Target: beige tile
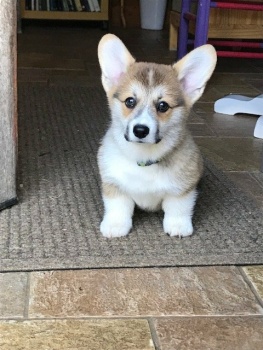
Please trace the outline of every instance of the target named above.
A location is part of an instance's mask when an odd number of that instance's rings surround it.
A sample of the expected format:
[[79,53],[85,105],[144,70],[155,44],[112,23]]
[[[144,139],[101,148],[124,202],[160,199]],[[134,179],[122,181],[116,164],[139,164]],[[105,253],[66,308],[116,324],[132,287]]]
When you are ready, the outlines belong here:
[[211,118],[214,112],[214,103],[212,102],[205,102],[207,101],[199,102],[199,101],[193,106],[193,110],[198,116],[203,118],[203,119],[207,118]]
[[34,67],[35,64],[41,62],[49,62],[52,58],[52,53],[46,52],[40,53],[30,51],[32,52],[23,53],[19,53],[18,51],[18,58],[17,56],[18,62],[17,60],[18,67]]
[[63,75],[52,75],[49,80],[49,85],[51,86],[55,85],[64,86],[83,86],[88,87],[86,86],[95,87],[101,87],[102,85],[100,79],[95,79],[89,76],[85,75],[79,76],[75,76],[71,77],[67,74]]
[[32,53],[32,52],[28,54],[24,53],[18,55],[18,67],[23,68],[54,69],[85,70],[85,64],[83,60],[79,59],[63,59],[59,56],[47,53]]
[[205,124],[190,123],[189,122],[188,127],[191,132],[193,136],[198,137],[208,136],[209,137],[213,137],[216,135],[209,126]]
[[196,139],[197,144],[199,145],[203,153],[217,166],[223,170],[228,171],[254,171],[259,170],[260,164],[260,160],[262,147],[262,143],[260,139],[246,138],[224,138],[226,137],[218,138],[214,138],[203,137]]
[[257,180],[258,182],[262,187],[263,189],[263,172],[255,172],[251,173],[251,176]]
[[258,91],[257,89],[243,83],[244,84],[239,85],[235,84],[235,86],[231,80],[231,84],[219,85],[216,86],[216,90],[219,91],[222,95],[235,94],[245,95],[251,97],[257,96],[259,92]]
[[26,302],[27,280],[27,273],[1,273],[0,276],[0,318],[20,318],[24,316]]
[[227,136],[228,137],[253,137],[255,125],[258,118],[254,116],[242,115],[235,115],[235,116],[217,113],[202,115],[205,121],[209,126],[218,136],[223,137]]
[[222,85],[229,85],[230,80],[232,85],[234,84],[239,86],[243,84],[244,85],[245,85],[243,81],[241,79],[239,74],[221,73],[214,73],[209,81],[211,85],[215,86]]
[[247,80],[248,83],[252,86],[257,89],[258,92],[262,94],[263,92],[263,84],[262,80],[263,79],[259,80],[254,79],[256,80],[251,79],[253,80]]
[[205,90],[203,94],[200,99],[200,101],[204,102],[212,102],[214,103],[215,101],[223,96],[223,94],[221,93],[214,87],[209,84]]
[[157,332],[161,346],[161,350],[231,350],[262,350],[263,338],[263,318],[247,317],[237,317],[226,318],[228,317],[216,318],[212,317],[208,318],[184,318],[160,319],[155,322],[156,326]]
[[209,126],[217,136],[222,137],[248,137],[252,138],[253,136],[255,125],[257,121],[258,117],[257,116],[240,114],[236,115],[229,115],[225,114],[215,113],[214,110],[213,104],[209,103],[204,103],[200,102],[194,106],[194,110],[197,115],[202,118],[205,123]]
[[187,123],[190,124],[203,124],[204,126],[204,122],[205,123],[203,119],[199,116],[192,110],[188,119]]
[[135,316],[168,315],[236,315],[258,314],[261,310],[254,296],[243,279],[238,269],[234,267],[205,267],[203,268],[169,268],[101,270],[90,270],[43,272],[35,272],[31,274],[31,287],[29,313],[30,317],[71,317],[94,316]]
[[35,349],[42,350],[116,350],[153,350],[154,348],[148,324],[146,320],[99,320],[95,321],[83,320],[58,320],[56,321],[48,321],[0,322],[0,346],[1,350],[13,350],[17,349],[24,350],[31,350]]
[[247,266],[242,268],[253,285],[260,297],[261,297],[263,303],[263,267],[262,265],[260,266]]
[[47,70],[37,69],[19,68],[17,72],[17,78],[18,82],[27,82],[36,83],[40,82],[43,83],[47,83],[48,81],[49,76],[50,72]]
[[258,206],[263,209],[263,188],[259,181],[253,176],[249,173],[245,172],[227,172],[227,176],[250,197],[254,199]]
[[258,69],[252,65],[254,60],[250,60],[238,58],[227,58],[219,57],[217,63],[216,70],[214,70],[218,73],[220,72],[226,73],[230,73],[229,83],[231,83],[231,77],[233,73],[239,74],[240,75],[245,72],[250,73],[259,73]]
[[263,76],[263,72],[252,72],[252,71],[248,69],[244,69],[239,75],[242,80],[246,83],[246,82],[250,83],[250,80],[257,80],[262,82]]

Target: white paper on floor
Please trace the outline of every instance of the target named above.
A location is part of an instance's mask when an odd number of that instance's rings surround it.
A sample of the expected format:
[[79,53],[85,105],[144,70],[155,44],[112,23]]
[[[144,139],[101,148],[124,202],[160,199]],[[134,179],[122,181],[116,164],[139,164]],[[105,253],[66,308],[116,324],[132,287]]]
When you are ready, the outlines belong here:
[[256,124],[254,131],[254,137],[258,138],[262,138],[263,140],[263,115],[259,117]]

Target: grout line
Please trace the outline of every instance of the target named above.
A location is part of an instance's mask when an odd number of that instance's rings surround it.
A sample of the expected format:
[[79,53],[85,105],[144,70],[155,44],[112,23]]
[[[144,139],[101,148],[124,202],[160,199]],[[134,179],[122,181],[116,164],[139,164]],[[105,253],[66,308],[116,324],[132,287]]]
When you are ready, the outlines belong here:
[[28,321],[32,322],[39,321],[37,322],[54,321],[78,321],[76,320],[85,321],[99,321],[106,320],[104,321],[119,320],[142,320],[151,321],[154,319],[158,320],[165,319],[203,319],[208,318],[206,319],[233,318],[238,318],[247,319],[252,318],[263,319],[263,313],[256,313],[258,314],[235,315],[229,315],[225,314],[219,315],[161,315],[151,316],[147,315],[143,316],[83,316],[77,317],[78,316],[51,317],[34,317],[25,319],[16,317],[0,318],[0,321],[16,321],[21,322]]
[[256,90],[257,90],[258,94],[262,94],[262,91],[254,86],[254,85],[246,81],[246,84],[250,87],[251,87]]
[[[262,308],[263,308],[263,301],[261,297],[248,276],[245,272],[242,266],[238,266],[237,268],[239,269],[240,273],[244,280],[246,284],[247,284],[251,291],[254,295],[257,301]],[[263,309],[262,312],[263,314]]]
[[206,138],[210,138],[214,137],[213,138],[217,137],[219,139],[238,139],[243,140],[243,139],[247,140],[251,139],[252,140],[256,139],[253,136],[253,135],[244,136],[240,135],[241,136],[235,135],[224,135],[218,134],[218,136],[201,136],[205,138],[208,137]]
[[[258,179],[256,176],[255,177],[253,173],[255,172],[248,172],[249,175],[252,179],[256,181],[259,186],[263,189],[263,183],[260,181]],[[260,173],[259,170],[258,173]]]
[[30,294],[30,290],[31,278],[31,274],[29,271],[27,274],[27,280],[26,293],[26,297],[24,313],[24,319],[27,320],[29,319],[29,310]]
[[154,344],[155,350],[161,350],[161,346],[159,338],[157,334],[156,329],[155,327],[153,318],[148,318],[148,322],[149,326],[152,339]]

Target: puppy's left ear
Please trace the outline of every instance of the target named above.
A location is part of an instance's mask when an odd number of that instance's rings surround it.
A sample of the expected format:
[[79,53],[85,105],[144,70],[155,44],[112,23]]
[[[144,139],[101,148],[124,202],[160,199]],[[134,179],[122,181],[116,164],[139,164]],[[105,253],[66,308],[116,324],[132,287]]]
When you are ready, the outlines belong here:
[[195,49],[188,54],[179,61],[174,64],[173,68],[177,71],[178,75],[178,79],[181,84],[184,93],[190,104],[191,105],[195,103],[201,96],[205,88],[207,82],[211,76],[214,70],[216,64],[217,58],[216,51],[212,45],[207,44],[199,47]]
[[129,52],[121,40],[116,36],[112,34],[107,34],[102,37],[99,43],[98,50],[98,57],[102,72],[102,83],[105,90],[107,92],[113,87],[117,85],[123,73],[127,71],[128,67],[136,61]]

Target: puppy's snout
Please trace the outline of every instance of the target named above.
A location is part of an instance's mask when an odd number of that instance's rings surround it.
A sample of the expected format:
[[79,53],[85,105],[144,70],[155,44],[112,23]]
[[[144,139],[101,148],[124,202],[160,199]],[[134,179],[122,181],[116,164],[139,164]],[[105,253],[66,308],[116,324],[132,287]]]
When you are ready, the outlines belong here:
[[134,135],[140,139],[142,139],[146,137],[149,133],[150,130],[149,129],[146,125],[138,124],[134,126],[133,131]]

